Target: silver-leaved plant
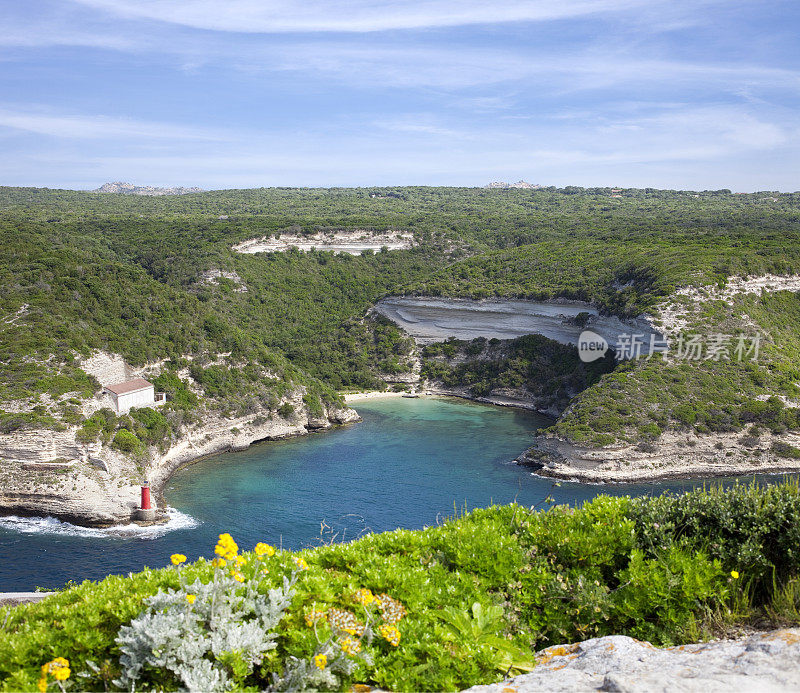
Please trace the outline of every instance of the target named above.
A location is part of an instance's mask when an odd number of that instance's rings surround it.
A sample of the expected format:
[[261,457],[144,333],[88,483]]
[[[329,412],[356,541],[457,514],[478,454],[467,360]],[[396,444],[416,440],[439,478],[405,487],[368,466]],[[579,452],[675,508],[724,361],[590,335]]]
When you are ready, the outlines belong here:
[[269,590],[266,595],[256,591],[255,582],[248,580],[243,584],[221,570],[215,570],[214,579],[206,585],[198,580],[177,590],[161,591],[146,601],[147,608],[127,626],[121,628],[116,639],[121,653],[120,662],[122,673],[114,684],[133,692],[145,669],[171,672],[186,691],[215,693],[228,690],[260,664],[266,652],[276,647],[276,628],[290,605],[296,580],[296,571],[289,578],[284,577],[282,587]]

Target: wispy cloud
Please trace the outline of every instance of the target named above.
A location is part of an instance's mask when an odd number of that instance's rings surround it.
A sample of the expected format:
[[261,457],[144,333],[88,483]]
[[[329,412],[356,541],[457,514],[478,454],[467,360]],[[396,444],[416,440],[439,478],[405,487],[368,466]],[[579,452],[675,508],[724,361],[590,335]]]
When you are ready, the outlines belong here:
[[412,0],[377,3],[373,0],[228,0],[222,5],[216,0],[74,0],[85,5],[129,18],[143,18],[208,30],[250,33],[308,32],[367,32],[532,21],[547,21],[619,11],[656,4],[669,4],[659,0],[506,0],[501,3],[491,3],[484,0]]
[[653,87],[667,83],[674,87],[695,83],[740,91],[748,86],[775,86],[800,91],[800,70],[785,69],[744,62],[718,62],[651,59],[627,53],[622,50],[606,51],[595,48],[565,52],[555,55],[520,49],[500,49],[453,46],[442,48],[427,46],[357,46],[327,42],[295,44],[293,51],[274,51],[270,57],[258,51],[251,53],[251,69],[261,72],[278,71],[315,72],[350,83],[412,87],[439,87],[455,89],[481,85],[524,81],[537,84],[550,84],[560,93],[581,90],[599,90],[620,85]]
[[445,126],[433,115],[421,115],[407,114],[402,117],[377,120],[373,122],[372,126],[382,131],[394,134],[403,133],[441,138],[469,139],[475,137],[476,133]]
[[[345,84],[379,89],[383,87],[462,89],[499,84],[550,85],[560,93],[621,87],[706,84],[754,97],[751,89],[772,86],[800,91],[800,69],[770,65],[752,54],[743,59],[702,57],[663,58],[664,52],[647,46],[646,36],[659,29],[658,16],[672,28],[676,16],[688,16],[687,21],[713,25],[716,15],[707,9],[722,4],[717,0],[545,0],[511,1],[500,4],[446,0],[413,0],[378,4],[371,0],[336,0],[301,3],[284,0],[227,0],[222,10],[217,0],[72,0],[71,5],[58,4],[59,11],[4,16],[0,45],[23,47],[82,46],[167,57],[175,67],[193,73],[212,66],[252,75],[287,72],[333,79]],[[594,37],[554,43],[547,34],[531,33],[505,47],[499,41],[479,42],[436,38],[423,31],[385,37],[283,36],[272,39],[241,34],[287,32],[290,25],[304,32],[335,32],[337,26],[386,28],[454,26],[477,22],[536,21],[590,16],[606,29]],[[470,94],[468,98],[481,99],[488,105],[494,96]]]
[[[15,62],[0,78],[0,183],[95,186],[107,178],[158,184],[196,184],[206,187],[276,185],[481,184],[493,178],[526,178],[545,183],[663,185],[670,187],[794,188],[800,159],[800,65],[784,0],[768,7],[756,0],[509,0],[501,4],[474,0],[310,0],[304,3],[278,0],[31,0],[27,3],[0,3],[0,59]],[[750,26],[768,14],[769,40],[752,40]]]
[[559,165],[607,162],[651,165],[673,161],[701,162],[749,153],[765,153],[783,146],[795,148],[800,144],[797,131],[793,126],[754,115],[739,107],[725,106],[696,107],[672,105],[648,114],[610,115],[595,117],[595,124],[574,132],[564,142],[567,146],[561,149],[544,148],[536,151],[537,158]]
[[50,46],[75,46],[123,51],[137,50],[146,39],[146,34],[124,31],[109,25],[108,21],[94,12],[88,12],[78,7],[44,5],[36,8],[30,13],[23,11],[29,3],[0,3],[0,47],[35,48]]
[[0,107],[0,127],[66,139],[93,139],[122,138],[134,140],[164,139],[221,141],[230,139],[230,135],[203,128],[98,115],[57,114],[40,110],[14,110]]

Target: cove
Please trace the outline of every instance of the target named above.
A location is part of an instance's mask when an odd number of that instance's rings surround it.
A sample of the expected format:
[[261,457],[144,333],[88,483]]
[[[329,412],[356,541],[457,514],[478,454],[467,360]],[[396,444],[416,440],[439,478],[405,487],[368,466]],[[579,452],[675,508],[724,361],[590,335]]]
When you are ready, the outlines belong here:
[[372,400],[354,403],[364,421],[352,426],[293,439],[256,445],[245,451],[214,456],[178,471],[169,483],[165,494],[174,516],[168,527],[103,530],[81,528],[45,518],[0,518],[0,591],[62,586],[67,580],[100,579],[108,575],[166,566],[172,553],[185,553],[190,560],[213,555],[213,546],[220,532],[230,532],[245,551],[261,541],[296,550],[325,542],[355,539],[363,532],[422,527],[434,524],[466,505],[469,509],[517,500],[520,504],[542,506],[547,495],[559,503],[579,503],[600,493],[641,494],[689,487],[693,484],[598,486],[552,482],[510,462],[529,445],[534,431],[550,422],[535,413],[444,398],[396,399]]

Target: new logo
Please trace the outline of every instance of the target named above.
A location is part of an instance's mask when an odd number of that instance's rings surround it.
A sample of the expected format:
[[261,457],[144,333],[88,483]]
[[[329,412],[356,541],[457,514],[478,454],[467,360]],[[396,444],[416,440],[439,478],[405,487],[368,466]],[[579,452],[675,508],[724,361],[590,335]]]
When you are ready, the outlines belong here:
[[578,350],[581,361],[587,363],[600,359],[604,356],[609,347],[608,342],[600,335],[590,330],[584,330],[580,335],[578,339]]

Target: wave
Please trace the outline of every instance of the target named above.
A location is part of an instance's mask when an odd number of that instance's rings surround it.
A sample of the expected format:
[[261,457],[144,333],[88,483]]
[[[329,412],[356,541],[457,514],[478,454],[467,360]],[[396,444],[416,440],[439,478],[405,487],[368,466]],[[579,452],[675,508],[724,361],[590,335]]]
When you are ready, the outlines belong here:
[[161,537],[170,532],[195,528],[199,526],[200,522],[188,515],[170,507],[166,509],[170,520],[163,524],[148,526],[140,526],[136,524],[121,525],[108,528],[96,528],[84,527],[61,521],[53,517],[32,517],[8,516],[0,517],[0,530],[8,530],[24,534],[47,534],[85,538],[112,539],[126,538],[147,539],[155,539]]

